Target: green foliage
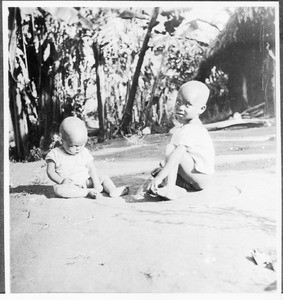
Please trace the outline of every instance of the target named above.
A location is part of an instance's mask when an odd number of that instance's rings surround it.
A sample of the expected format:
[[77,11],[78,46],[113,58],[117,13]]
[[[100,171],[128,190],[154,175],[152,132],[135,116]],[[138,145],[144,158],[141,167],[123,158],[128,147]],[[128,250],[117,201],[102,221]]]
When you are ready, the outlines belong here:
[[[90,123],[98,120],[98,94],[101,94],[103,113],[103,124],[107,138],[117,134],[126,106],[133,77],[142,45],[148,26],[152,9],[84,8],[65,8],[70,10],[68,19],[62,19],[62,8],[52,9],[36,8],[22,11],[23,21],[18,23],[17,31],[11,31],[10,72],[22,92],[23,104],[28,116],[29,127],[35,137],[29,146],[35,158],[38,154],[36,151],[42,138],[47,139],[44,150],[48,149],[62,119],[70,115],[76,115]],[[174,92],[186,81],[193,79],[207,45],[196,39],[188,39],[178,28],[196,30],[187,24],[193,20],[187,18],[184,10],[162,11],[150,39],[141,70],[132,113],[133,117],[132,131],[137,132],[149,123],[152,127],[169,129],[172,124],[172,111],[167,107],[172,107]],[[93,103],[94,111],[86,111],[86,105],[89,101]],[[96,71],[99,66],[101,88],[98,90],[98,80]],[[96,60],[94,56],[94,44],[100,52]]]
[[210,90],[210,95],[206,110],[201,116],[204,122],[213,122],[220,121],[226,119],[231,113],[231,105],[229,97],[229,92],[227,86],[228,80],[228,76],[220,69],[213,67],[210,74],[209,78],[206,79],[206,83]]
[[42,20],[42,16],[39,10],[35,9],[31,12],[29,9],[9,8],[9,30],[10,35],[9,52],[9,81],[10,105],[12,121],[14,126],[14,132],[17,137],[15,138],[16,144],[16,157],[23,159],[29,154],[29,150],[34,146],[38,147],[41,131],[40,125],[41,123],[40,116],[41,112],[40,105],[41,107],[40,99],[42,84],[40,78],[42,78],[42,70],[47,69],[49,62],[44,61],[42,54],[45,50],[46,44],[46,28]]
[[249,21],[253,21],[256,23],[260,23],[264,20],[265,21],[275,16],[275,13],[274,8],[270,7],[241,7],[236,10],[236,14],[238,19],[239,24],[240,23],[243,21],[245,22]]
[[177,27],[183,22],[184,18],[179,12],[175,10],[170,10],[172,11],[164,11],[160,14],[163,16],[165,16],[167,17],[167,21],[164,22],[164,27],[167,33],[168,32],[171,36],[175,31],[176,27]]
[[38,161],[42,159],[43,158],[42,155],[42,150],[40,148],[36,148],[35,145],[30,151],[30,153],[27,159],[28,162]]

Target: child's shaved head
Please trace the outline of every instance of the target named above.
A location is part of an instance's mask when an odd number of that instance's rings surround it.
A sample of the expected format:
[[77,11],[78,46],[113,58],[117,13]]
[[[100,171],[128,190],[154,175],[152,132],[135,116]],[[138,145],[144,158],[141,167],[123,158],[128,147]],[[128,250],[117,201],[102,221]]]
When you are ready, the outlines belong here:
[[209,90],[207,86],[203,83],[199,81],[193,81],[195,80],[191,81],[190,81],[184,84],[180,87],[179,93],[185,98],[190,97],[188,98],[193,99],[198,102],[198,104],[202,106],[206,105],[207,99],[208,101],[210,91]]
[[62,122],[59,129],[60,133],[61,136],[63,140],[82,139],[87,139],[87,130],[84,122],[78,118],[76,117],[66,117]]

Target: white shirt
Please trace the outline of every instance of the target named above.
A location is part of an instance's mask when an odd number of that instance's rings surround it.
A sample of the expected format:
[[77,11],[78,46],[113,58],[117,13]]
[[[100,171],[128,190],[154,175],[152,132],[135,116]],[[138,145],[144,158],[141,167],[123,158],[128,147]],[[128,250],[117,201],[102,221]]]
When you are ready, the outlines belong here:
[[63,178],[68,178],[72,179],[75,184],[84,185],[90,176],[88,168],[86,166],[89,162],[93,160],[93,156],[90,153],[88,149],[84,148],[82,151],[75,155],[71,155],[65,152],[62,146],[51,150],[46,156],[46,160],[52,160],[55,164],[55,169],[58,174]]
[[190,153],[195,163],[195,169],[199,172],[206,174],[212,174],[214,171],[214,167],[215,153],[212,141],[205,127],[201,124],[187,124],[182,126],[178,127],[172,129],[172,135],[170,143],[176,146],[182,145],[186,146],[187,152]]

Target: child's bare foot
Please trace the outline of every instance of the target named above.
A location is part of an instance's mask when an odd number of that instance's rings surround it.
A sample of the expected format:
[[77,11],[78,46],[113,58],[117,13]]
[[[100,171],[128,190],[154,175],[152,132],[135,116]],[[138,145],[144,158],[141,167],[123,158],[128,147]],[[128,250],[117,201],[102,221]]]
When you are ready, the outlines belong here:
[[92,199],[97,199],[98,197],[98,193],[96,189],[89,189],[88,192],[87,197],[91,198]]
[[122,187],[118,187],[112,190],[109,195],[114,198],[117,197],[127,195],[129,192],[129,187],[127,186],[120,186]]
[[158,188],[156,194],[157,195],[165,199],[170,200],[175,200],[178,198],[183,197],[187,195],[187,190],[178,186],[173,187],[175,188],[170,188],[170,189],[166,186],[164,187]]
[[171,190],[166,187],[162,187],[157,189],[156,194],[161,197],[168,200],[173,200],[177,198],[177,196],[175,192],[174,194],[174,190]]

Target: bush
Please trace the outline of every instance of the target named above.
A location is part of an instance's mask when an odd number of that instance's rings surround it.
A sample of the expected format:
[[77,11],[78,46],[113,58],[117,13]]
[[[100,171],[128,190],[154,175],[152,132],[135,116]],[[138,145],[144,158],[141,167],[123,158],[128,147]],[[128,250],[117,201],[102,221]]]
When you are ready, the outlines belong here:
[[40,160],[43,158],[42,154],[42,150],[40,148],[36,148],[35,145],[30,151],[30,153],[27,159],[27,162],[39,161]]

